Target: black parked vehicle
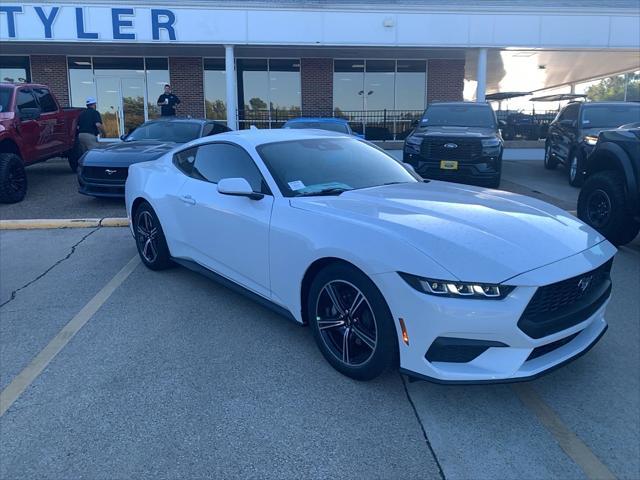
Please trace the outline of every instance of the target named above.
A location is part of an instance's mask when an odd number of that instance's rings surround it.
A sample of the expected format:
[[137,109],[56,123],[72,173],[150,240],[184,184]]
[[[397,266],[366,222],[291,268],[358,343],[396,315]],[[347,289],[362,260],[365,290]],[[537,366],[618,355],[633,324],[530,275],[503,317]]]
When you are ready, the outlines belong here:
[[495,188],[500,185],[503,148],[503,142],[498,129],[498,123],[493,109],[486,103],[455,102],[433,103],[426,109],[420,122],[404,141],[403,161],[413,166],[416,172],[426,178],[473,184]]
[[546,169],[555,169],[559,163],[566,167],[569,183],[574,186],[579,186],[583,183],[585,176],[585,160],[594,148],[599,133],[604,130],[616,128],[622,125],[640,121],[640,103],[628,102],[572,102],[565,106],[550,125],[545,146],[545,157],[544,164]]
[[153,120],[146,122],[122,138],[123,142],[112,144],[103,148],[97,148],[89,151],[80,159],[78,171],[79,193],[97,197],[123,197],[129,166],[134,163],[155,160],[178,144],[185,143],[200,137],[213,135],[231,130],[222,123],[207,120],[170,118]]
[[614,130],[604,131],[599,134],[594,150],[585,162],[585,172],[586,178],[578,199],[578,216],[601,233],[615,245],[623,245],[634,239],[640,230],[640,123]]

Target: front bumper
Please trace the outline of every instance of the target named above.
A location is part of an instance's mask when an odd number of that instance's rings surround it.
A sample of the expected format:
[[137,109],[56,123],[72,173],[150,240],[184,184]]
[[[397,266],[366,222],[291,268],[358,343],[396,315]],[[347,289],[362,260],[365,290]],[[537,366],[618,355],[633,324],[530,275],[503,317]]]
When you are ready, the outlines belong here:
[[479,157],[473,161],[469,161],[461,160],[457,170],[444,170],[440,168],[440,162],[423,158],[419,153],[412,153],[405,150],[403,154],[403,161],[413,166],[416,172],[424,178],[485,186],[484,185],[491,184],[500,178],[501,172],[501,152],[495,155]]
[[119,198],[124,198],[125,192],[125,184],[126,180],[109,182],[101,182],[83,177],[82,175],[78,175],[78,181],[79,185],[78,192],[84,195],[96,197]]
[[[609,298],[594,312],[573,326],[538,339],[531,338],[518,327],[518,321],[539,286],[558,281],[557,272],[567,278],[589,271],[610,258],[616,250],[612,247],[605,252],[606,257],[599,256],[595,265],[593,254],[575,256],[518,277],[507,283],[519,286],[504,300],[481,300],[442,298],[421,293],[411,287],[395,272],[379,274],[372,277],[387,300],[395,321],[398,334],[401,371],[412,376],[442,383],[480,383],[511,382],[529,380],[561,366],[587,352],[602,336],[607,328],[605,311]],[[453,340],[465,346],[446,362],[446,350],[433,350],[432,346],[442,345],[442,338],[447,341]],[[403,340],[399,318],[403,319],[408,337],[408,346]],[[463,356],[470,351],[468,345],[479,349],[470,355],[470,361]]]

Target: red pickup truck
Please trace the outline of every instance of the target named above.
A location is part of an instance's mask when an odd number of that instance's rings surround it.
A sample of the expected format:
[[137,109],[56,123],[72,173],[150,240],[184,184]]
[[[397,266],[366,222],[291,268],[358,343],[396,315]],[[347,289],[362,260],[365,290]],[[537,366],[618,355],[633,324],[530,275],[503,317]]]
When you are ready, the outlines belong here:
[[62,108],[55,97],[46,85],[0,83],[0,203],[18,203],[24,198],[27,189],[26,166],[55,157],[66,157],[73,171],[77,170],[77,162],[82,152],[77,141],[77,122],[82,108]]

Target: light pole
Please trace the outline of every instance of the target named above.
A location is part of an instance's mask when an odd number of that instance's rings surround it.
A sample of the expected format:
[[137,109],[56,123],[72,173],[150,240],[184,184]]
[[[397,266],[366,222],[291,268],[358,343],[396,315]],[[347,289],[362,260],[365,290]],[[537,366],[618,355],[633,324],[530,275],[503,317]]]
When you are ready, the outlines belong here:
[[365,117],[367,110],[367,100],[368,96],[372,95],[374,93],[373,89],[366,92],[362,90],[358,92],[358,95],[363,96],[363,101],[364,111],[362,117],[362,122],[363,136],[366,136],[366,132]]

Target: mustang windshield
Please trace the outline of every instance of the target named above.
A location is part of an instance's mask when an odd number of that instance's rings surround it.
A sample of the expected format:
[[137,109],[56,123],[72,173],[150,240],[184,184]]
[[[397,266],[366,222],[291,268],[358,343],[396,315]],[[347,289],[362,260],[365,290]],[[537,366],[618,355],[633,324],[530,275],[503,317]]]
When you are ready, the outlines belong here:
[[482,127],[487,128],[495,128],[495,117],[491,107],[487,106],[469,105],[441,105],[435,104],[428,107],[420,123],[421,127],[436,126]]
[[152,140],[179,143],[185,143],[200,137],[201,124],[193,122],[176,122],[156,121],[146,123],[142,125],[129,134],[125,139],[125,142],[147,140]]
[[344,191],[371,187],[394,183],[418,182],[418,180],[397,161],[383,151],[352,138],[317,138],[270,143],[259,146],[257,150],[283,194],[287,197],[331,194],[338,195]]

